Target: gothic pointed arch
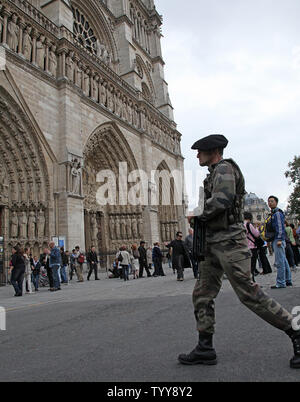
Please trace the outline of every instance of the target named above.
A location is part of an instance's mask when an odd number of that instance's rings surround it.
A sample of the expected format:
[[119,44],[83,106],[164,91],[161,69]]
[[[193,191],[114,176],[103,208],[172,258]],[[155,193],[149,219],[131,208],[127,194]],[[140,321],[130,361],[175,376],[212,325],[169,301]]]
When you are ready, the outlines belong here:
[[137,72],[140,77],[142,80],[141,87],[142,85],[142,92],[146,99],[152,103],[156,102],[155,101],[155,90],[152,78],[149,69],[143,59],[137,53],[136,58],[136,66]]
[[0,164],[0,204],[2,224],[2,236],[4,236],[6,253],[10,252],[8,246],[18,241],[22,246],[26,244],[36,249],[38,244],[42,249],[42,244],[50,238],[49,220],[51,193],[47,163],[44,156],[44,148],[32,122],[19,105],[4,88],[0,86],[0,153],[1,157]]
[[[108,53],[104,57],[108,57],[110,61],[115,62],[118,60],[117,47],[114,38],[111,26],[108,22],[101,8],[101,2],[94,0],[87,1],[79,0],[71,0],[70,4],[73,12],[73,32],[78,41],[93,54],[100,56],[99,51],[103,56],[103,51]],[[100,44],[100,50],[98,49]],[[99,44],[98,46],[97,40]]]
[[[86,247],[88,248],[93,244],[102,252],[113,253],[123,244],[131,245],[134,242],[138,242],[143,236],[142,213],[142,206],[129,206],[126,200],[123,204],[119,196],[119,175],[120,163],[126,163],[128,173],[139,169],[133,153],[124,135],[119,128],[117,124],[113,122],[103,124],[95,129],[88,138],[85,144],[83,153],[84,161],[83,183],[85,219],[85,227]],[[100,205],[97,201],[97,192],[99,188],[99,184],[97,181],[97,174],[107,169],[112,172],[116,180],[113,184],[116,192],[116,201],[115,205]]]

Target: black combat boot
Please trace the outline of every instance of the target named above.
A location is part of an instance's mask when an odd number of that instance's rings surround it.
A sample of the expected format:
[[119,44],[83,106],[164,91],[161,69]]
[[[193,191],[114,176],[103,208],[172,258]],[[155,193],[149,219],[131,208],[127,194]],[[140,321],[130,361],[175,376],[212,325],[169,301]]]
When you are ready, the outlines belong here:
[[296,368],[300,369],[300,330],[296,331],[292,329],[286,331],[287,335],[291,338],[293,345],[294,351],[294,355],[292,359],[290,361],[290,367],[292,368]]
[[179,355],[178,358],[179,362],[186,365],[193,365],[200,364],[209,365],[213,365],[217,364],[217,358],[215,350],[212,343],[213,335],[205,333],[199,333],[199,340],[198,344],[194,350],[188,355],[184,354]]

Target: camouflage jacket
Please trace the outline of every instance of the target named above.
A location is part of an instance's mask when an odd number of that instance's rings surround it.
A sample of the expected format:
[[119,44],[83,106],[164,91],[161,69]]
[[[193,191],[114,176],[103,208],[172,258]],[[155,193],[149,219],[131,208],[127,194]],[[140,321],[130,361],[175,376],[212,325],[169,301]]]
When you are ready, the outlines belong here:
[[208,168],[210,173],[204,181],[204,188],[205,198],[204,209],[202,217],[206,222],[206,239],[207,243],[215,243],[231,239],[245,239],[244,216],[243,218],[244,208],[245,182],[242,172],[236,163],[231,159],[222,159],[220,162]]

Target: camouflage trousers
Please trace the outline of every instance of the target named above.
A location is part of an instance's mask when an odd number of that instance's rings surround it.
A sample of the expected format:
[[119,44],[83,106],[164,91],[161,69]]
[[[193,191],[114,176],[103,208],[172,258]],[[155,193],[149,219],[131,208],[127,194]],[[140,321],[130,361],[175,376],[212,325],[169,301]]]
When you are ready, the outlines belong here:
[[293,316],[278,303],[263,292],[259,285],[253,282],[251,278],[251,255],[248,249],[246,238],[237,240],[227,240],[219,243],[207,245],[206,260],[200,263],[199,270],[199,278],[196,283],[193,294],[194,311],[197,324],[198,331],[213,334],[215,322],[215,307],[214,300],[217,296],[222,285],[223,274],[225,273],[240,301],[251,310],[263,319],[275,327],[284,331],[291,329]]

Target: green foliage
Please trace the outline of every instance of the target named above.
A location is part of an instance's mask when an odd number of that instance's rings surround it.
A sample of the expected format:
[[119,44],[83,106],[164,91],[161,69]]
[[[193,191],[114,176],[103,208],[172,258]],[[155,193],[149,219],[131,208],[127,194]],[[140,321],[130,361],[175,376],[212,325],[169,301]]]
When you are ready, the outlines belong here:
[[295,214],[299,220],[300,218],[300,156],[295,156],[293,162],[288,163],[289,170],[285,172],[285,176],[290,179],[290,184],[295,184],[294,189],[292,193],[289,198],[288,208],[288,212],[291,214]]

